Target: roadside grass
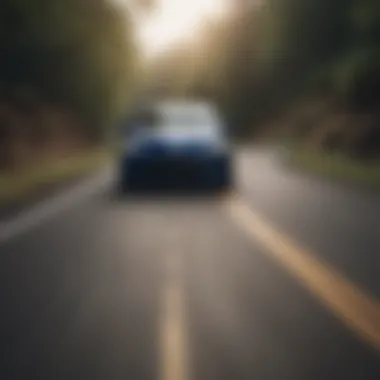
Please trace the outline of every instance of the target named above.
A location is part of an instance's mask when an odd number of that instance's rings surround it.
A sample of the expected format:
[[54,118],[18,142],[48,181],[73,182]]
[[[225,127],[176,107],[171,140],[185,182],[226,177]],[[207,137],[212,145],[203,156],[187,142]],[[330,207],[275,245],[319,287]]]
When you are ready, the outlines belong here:
[[59,159],[52,162],[44,162],[27,169],[20,171],[4,173],[0,173],[0,207],[3,206],[26,200],[48,189],[53,186],[78,178],[83,175],[91,173],[98,169],[107,162],[109,155],[108,151],[103,148],[97,148],[90,151],[66,158]]
[[312,151],[309,149],[292,147],[294,148],[288,150],[288,163],[292,166],[306,171],[315,173],[330,179],[361,185],[375,189],[380,191],[380,160],[369,163],[363,163],[352,159],[342,154],[330,154],[319,151]]

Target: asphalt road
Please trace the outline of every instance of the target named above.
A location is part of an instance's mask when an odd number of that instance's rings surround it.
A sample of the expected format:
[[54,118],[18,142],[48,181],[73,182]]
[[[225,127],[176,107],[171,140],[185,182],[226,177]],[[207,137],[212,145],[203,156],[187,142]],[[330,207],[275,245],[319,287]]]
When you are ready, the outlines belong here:
[[[101,173],[96,177],[3,221],[0,226],[0,379],[105,380],[254,380],[273,380],[380,379],[380,271],[379,196],[342,188],[294,173],[283,167],[274,151],[246,149],[239,153],[237,163],[238,195],[225,195],[212,198],[164,198],[118,199],[114,197],[112,173]],[[275,231],[290,239],[286,244]]]

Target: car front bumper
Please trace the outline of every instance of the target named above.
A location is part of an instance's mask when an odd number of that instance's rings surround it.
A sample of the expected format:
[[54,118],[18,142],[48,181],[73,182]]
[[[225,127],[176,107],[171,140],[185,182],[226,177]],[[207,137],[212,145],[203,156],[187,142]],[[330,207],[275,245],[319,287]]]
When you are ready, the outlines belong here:
[[223,188],[230,187],[232,180],[231,157],[227,155],[220,155],[216,156],[191,158],[186,157],[164,158],[136,157],[126,157],[123,161],[121,171],[121,177],[124,189],[136,189],[144,188],[155,189],[174,189],[203,188]]

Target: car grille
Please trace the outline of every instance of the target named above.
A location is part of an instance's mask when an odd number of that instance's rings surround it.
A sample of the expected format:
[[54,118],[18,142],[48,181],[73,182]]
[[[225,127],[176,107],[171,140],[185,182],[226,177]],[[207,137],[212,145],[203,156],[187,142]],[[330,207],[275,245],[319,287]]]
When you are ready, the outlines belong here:
[[163,187],[168,186],[173,187],[196,186],[202,183],[207,177],[207,164],[206,166],[201,162],[197,162],[193,160],[185,159],[156,159],[152,160],[141,160],[129,166],[130,174],[135,181],[143,184]]

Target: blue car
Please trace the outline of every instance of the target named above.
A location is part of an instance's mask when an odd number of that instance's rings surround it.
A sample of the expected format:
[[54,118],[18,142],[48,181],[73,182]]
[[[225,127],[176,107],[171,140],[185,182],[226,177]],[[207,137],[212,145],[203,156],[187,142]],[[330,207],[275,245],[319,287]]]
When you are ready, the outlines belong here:
[[123,192],[147,189],[205,189],[226,190],[232,186],[232,154],[219,117],[215,109],[210,104],[197,103],[163,102],[154,106],[133,121],[128,127],[132,132],[126,142],[120,164],[120,184]]

